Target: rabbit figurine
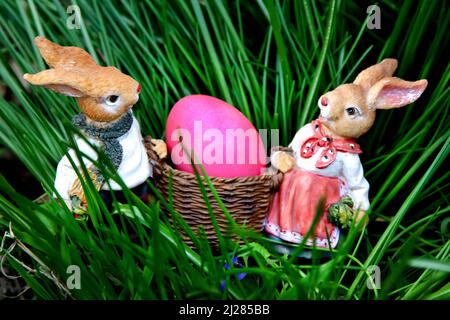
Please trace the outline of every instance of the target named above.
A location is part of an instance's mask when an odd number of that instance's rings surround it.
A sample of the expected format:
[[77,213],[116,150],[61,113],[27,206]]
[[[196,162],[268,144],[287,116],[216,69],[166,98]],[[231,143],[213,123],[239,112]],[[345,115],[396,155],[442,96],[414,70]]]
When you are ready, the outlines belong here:
[[377,109],[386,109],[397,108],[410,104],[419,98],[427,86],[427,79],[410,82],[392,76],[397,66],[397,59],[386,59],[362,71],[352,83],[342,85],[320,97],[318,103],[320,110],[320,117],[298,131],[289,146],[293,150],[293,155],[283,151],[274,152],[271,157],[272,165],[285,173],[284,179],[275,197],[265,222],[265,229],[267,233],[288,242],[301,243],[312,224],[321,200],[324,201],[324,210],[311,236],[306,241],[306,245],[327,248],[336,248],[340,235],[340,228],[331,222],[327,213],[330,207],[342,201],[350,204],[349,209],[356,224],[364,218],[361,224],[367,223],[365,212],[370,206],[368,196],[369,184],[365,178],[359,155],[362,151],[355,140],[368,131],[373,125]]
[[[75,97],[81,112],[73,118],[72,122],[82,133],[86,139],[76,136],[75,140],[79,150],[86,155],[82,160],[88,170],[89,174],[98,190],[121,190],[120,185],[112,180],[106,182],[100,171],[96,169],[90,159],[97,159],[97,153],[86,140],[102,149],[108,157],[127,187],[132,188],[144,183],[152,174],[152,168],[147,156],[138,122],[132,113],[131,107],[138,102],[141,85],[129,76],[122,73],[117,68],[99,66],[86,51],[77,47],[63,47],[39,36],[33,40],[45,61],[51,68],[35,74],[24,74],[24,79],[34,85],[42,86],[70,97]],[[86,211],[86,200],[78,177],[67,156],[64,156],[57,166],[57,172],[54,187],[71,210],[78,209]],[[160,140],[152,140],[154,149],[160,157],[165,157],[167,153],[164,142]],[[67,151],[77,167],[81,166],[74,150]]]

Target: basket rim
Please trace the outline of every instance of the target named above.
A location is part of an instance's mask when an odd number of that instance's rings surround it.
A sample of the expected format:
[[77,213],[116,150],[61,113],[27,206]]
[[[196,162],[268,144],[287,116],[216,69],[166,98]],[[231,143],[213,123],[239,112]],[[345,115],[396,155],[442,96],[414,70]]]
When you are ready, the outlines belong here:
[[[211,181],[218,182],[228,183],[239,182],[243,182],[259,180],[269,180],[278,175],[282,175],[282,172],[272,172],[268,171],[270,167],[266,167],[267,172],[254,176],[237,177],[227,178],[211,176],[208,175],[208,177]],[[196,178],[195,173],[188,172],[177,169],[172,167],[165,161],[159,163],[162,167],[164,173],[167,171],[173,171],[173,173],[181,177],[184,176],[189,179],[190,178]],[[202,172],[198,172],[201,179],[205,179],[205,176],[203,176]]]

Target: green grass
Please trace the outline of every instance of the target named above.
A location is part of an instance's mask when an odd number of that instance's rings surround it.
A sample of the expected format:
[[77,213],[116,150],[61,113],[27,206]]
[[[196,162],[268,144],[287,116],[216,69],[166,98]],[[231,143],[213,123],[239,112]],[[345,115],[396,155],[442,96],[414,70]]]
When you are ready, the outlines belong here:
[[[0,98],[0,145],[12,151],[51,196],[56,164],[71,144],[71,116],[78,112],[75,101],[44,89],[25,86],[19,74],[45,69],[45,64],[31,41],[39,33],[60,44],[81,46],[91,53],[100,64],[117,66],[140,82],[143,89],[140,100],[134,109],[144,134],[163,138],[166,117],[172,105],[183,96],[196,93],[209,94],[225,100],[238,108],[260,129],[280,128],[280,144],[287,145],[298,128],[318,116],[316,101],[322,93],[354,78],[360,70],[386,57],[399,59],[398,76],[410,80],[427,77],[429,85],[423,97],[407,108],[379,112],[374,128],[360,140],[364,153],[362,159],[371,188],[371,224],[361,235],[352,230],[329,261],[305,261],[272,253],[270,241],[258,235],[236,230],[245,243],[239,247],[222,239],[220,250],[215,253],[202,237],[192,236],[197,248],[193,250],[185,246],[161,209],[164,205],[177,217],[163,198],[147,206],[127,190],[128,204],[116,205],[112,216],[88,180],[86,186],[91,218],[89,224],[79,223],[53,200],[45,204],[37,204],[15,190],[13,181],[0,176],[0,230],[4,236],[0,251],[6,266],[20,275],[31,289],[32,297],[44,299],[180,299],[184,298],[243,299],[449,299],[450,233],[444,227],[449,215],[449,172],[446,166],[450,149],[448,31],[450,18],[447,2],[379,1],[382,13],[381,30],[368,30],[365,25],[367,4],[354,1],[263,1],[123,1],[76,1],[82,12],[82,28],[71,30],[66,27],[68,1],[7,1],[0,2],[0,80],[10,95]],[[368,268],[372,265],[380,266],[382,283],[380,290],[369,290],[366,285]],[[81,270],[81,290],[67,290],[68,265],[78,265]],[[243,257],[245,268],[223,268],[232,254]],[[98,164],[116,180],[109,166],[103,162]],[[249,275],[239,282],[234,277],[243,271]],[[222,279],[228,279],[225,291],[219,290]],[[137,234],[137,241],[132,243],[127,232]],[[179,219],[180,228],[186,228],[184,221]]]

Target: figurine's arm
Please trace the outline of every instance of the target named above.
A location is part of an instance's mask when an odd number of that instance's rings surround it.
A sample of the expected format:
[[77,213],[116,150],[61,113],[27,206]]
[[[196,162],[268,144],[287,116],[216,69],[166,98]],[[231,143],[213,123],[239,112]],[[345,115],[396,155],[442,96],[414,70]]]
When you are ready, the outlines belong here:
[[271,162],[274,167],[278,169],[282,172],[286,172],[290,170],[296,164],[295,158],[299,153],[300,148],[303,143],[311,134],[311,125],[309,124],[304,126],[299,130],[297,132],[289,146],[293,150],[293,154],[290,154],[283,151],[278,151],[274,152],[271,156]]
[[[77,177],[75,172],[70,163],[66,155],[60,161],[57,166],[56,175],[54,183],[54,186],[56,190],[62,198],[68,207],[71,209],[71,204],[69,192],[71,186]],[[55,199],[57,194],[54,194]]]
[[[81,167],[80,162],[74,149],[69,149],[66,155],[62,158],[58,164],[54,185],[56,190],[70,209],[73,209],[71,196],[78,196],[84,202],[84,193],[81,187],[81,183],[69,159],[69,156],[71,158],[77,168],[81,171]],[[95,150],[83,139],[77,136],[75,139],[79,151],[87,156],[82,158],[85,165],[97,189],[100,189],[102,184],[95,182],[95,175],[92,171],[93,169],[93,163],[87,158],[88,157],[94,159],[97,157]]]
[[343,170],[342,174],[348,186],[349,190],[349,195],[354,203],[354,209],[355,211],[359,209],[360,212],[356,218],[356,223],[365,215],[365,211],[369,209],[370,204],[368,196],[369,190],[369,185],[368,181],[364,178],[364,171],[360,160],[358,155],[349,153],[344,153],[343,166]]
[[311,124],[307,124],[297,131],[297,132],[293,139],[289,145],[289,146],[294,152],[294,156],[299,156],[301,147],[306,140],[312,136],[314,132],[313,131],[311,127]]
[[[159,159],[163,159],[167,157],[167,146],[165,142],[163,140],[159,139],[151,139],[152,148],[156,153],[158,155]],[[137,129],[137,130],[141,135],[141,139],[142,143],[144,143],[144,139],[142,136],[141,132],[140,125],[136,118],[133,116],[134,125],[136,125]],[[150,166],[150,161],[149,164]]]

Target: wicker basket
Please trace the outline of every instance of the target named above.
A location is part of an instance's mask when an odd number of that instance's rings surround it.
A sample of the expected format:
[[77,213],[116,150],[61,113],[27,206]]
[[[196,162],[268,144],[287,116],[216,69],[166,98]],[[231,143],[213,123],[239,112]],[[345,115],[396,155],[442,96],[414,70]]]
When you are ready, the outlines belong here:
[[[256,231],[262,231],[265,216],[269,208],[274,193],[281,182],[283,176],[281,173],[268,171],[267,173],[257,176],[230,178],[223,178],[209,177],[221,200],[237,224],[245,226]],[[152,148],[151,137],[145,137],[145,144],[148,156],[153,165],[153,175],[156,186],[165,199],[169,200],[169,180],[171,175],[173,209],[181,215],[195,233],[199,226],[203,227],[210,242],[213,246],[218,246],[218,239],[196,178],[194,174],[178,170],[173,168],[163,160],[160,160]],[[211,191],[207,186],[205,181],[205,189],[219,227],[222,234],[226,236],[229,223],[216,201]],[[182,232],[185,242],[192,247],[192,241]],[[164,211],[168,213],[167,209],[162,206]]]

